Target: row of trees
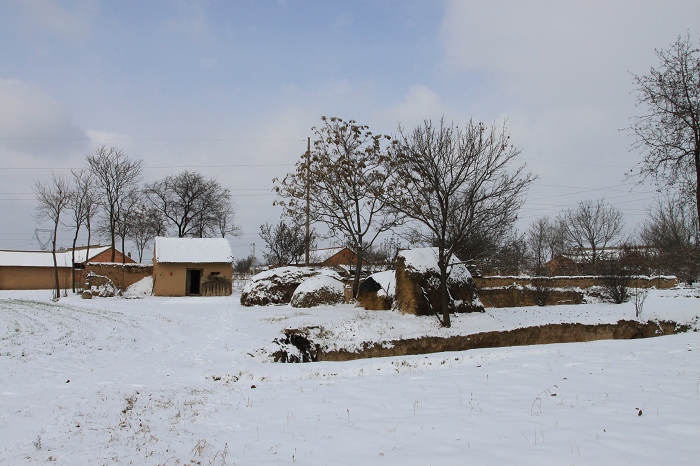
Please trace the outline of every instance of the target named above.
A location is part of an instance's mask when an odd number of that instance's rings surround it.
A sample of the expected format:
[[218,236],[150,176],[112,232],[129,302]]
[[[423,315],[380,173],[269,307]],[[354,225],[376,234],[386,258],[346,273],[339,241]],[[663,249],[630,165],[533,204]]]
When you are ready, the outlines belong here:
[[[432,245],[437,248],[444,305],[448,301],[446,282],[449,265],[455,256],[501,273],[549,274],[544,264],[558,255],[568,253],[584,265],[577,270],[582,273],[605,273],[603,261],[606,248],[634,243],[655,246],[655,271],[678,274],[688,280],[697,275],[697,219],[689,203],[683,204],[677,199],[667,199],[653,209],[638,238],[622,237],[625,222],[622,213],[604,200],[585,201],[553,218],[542,217],[535,220],[524,234],[513,228],[527,188],[535,177],[515,162],[520,152],[511,142],[505,128],[470,121],[463,128],[440,121],[437,125],[427,121],[410,132],[400,129],[398,137],[374,135],[364,126],[337,118],[322,118],[323,126],[312,129],[317,137],[312,150],[302,157],[295,172],[275,181],[275,187],[292,227],[282,221],[278,226],[263,225],[261,235],[270,250],[269,262],[274,264],[298,262],[304,253],[303,216],[308,215],[312,222],[323,222],[332,234],[345,239],[357,255],[353,293],[357,293],[360,275],[366,252],[380,235],[389,230],[400,230],[410,244]],[[440,319],[443,325],[449,326],[449,315],[445,305]]]
[[229,190],[214,179],[208,179],[198,173],[186,171],[176,175],[171,175],[149,184],[142,184],[143,161],[130,159],[122,150],[115,147],[102,146],[86,156],[87,168],[71,172],[70,176],[53,174],[50,182],[35,181],[34,190],[37,202],[36,211],[38,221],[51,221],[53,228],[52,247],[54,262],[56,288],[54,292],[55,298],[59,297],[58,276],[56,260],[56,242],[59,226],[63,225],[73,231],[73,264],[75,264],[75,249],[79,233],[84,228],[87,233],[88,254],[93,235],[107,239],[112,249],[111,261],[115,260],[116,241],[121,241],[121,250],[125,252],[125,242],[130,239],[135,244],[139,261],[143,259],[143,252],[156,236],[171,234],[178,237],[208,237],[240,234],[240,227],[235,224],[235,204]]
[[[398,136],[375,135],[354,121],[323,117],[321,127],[311,128],[316,138],[312,149],[297,164],[296,171],[273,181],[286,213],[299,226],[301,214],[311,221],[325,223],[331,232],[345,237],[358,255],[353,292],[357,293],[364,251],[382,233],[404,225],[410,241],[437,245],[443,301],[442,324],[448,326],[446,271],[454,254],[468,259],[479,256],[523,258],[528,250],[533,254],[535,271],[542,271],[546,252],[550,257],[560,248],[575,246],[595,270],[600,259],[600,251],[621,235],[624,223],[620,212],[603,202],[588,201],[554,219],[543,218],[535,221],[526,235],[514,233],[513,226],[528,187],[535,177],[526,172],[523,165],[514,166],[519,150],[511,144],[505,127],[488,126],[471,121],[463,128],[441,121],[437,124],[428,121],[408,132],[400,128]],[[642,234],[663,237],[675,222],[664,217],[688,215],[690,205],[700,212],[700,60],[687,35],[666,50],[656,51],[661,63],[646,76],[633,76],[639,91],[638,104],[649,111],[636,119],[630,130],[636,137],[635,146],[647,154],[635,173],[643,180],[651,177],[659,184],[679,187],[684,199],[673,212],[656,210]],[[695,215],[695,223],[684,235],[697,237],[699,215]]]
[[382,233],[402,227],[411,242],[432,244],[437,247],[440,272],[440,289],[443,296],[440,318],[443,325],[450,326],[450,317],[447,305],[447,270],[459,247],[475,234],[493,234],[510,229],[515,222],[527,187],[536,177],[524,171],[524,165],[511,167],[520,152],[512,143],[504,127],[495,126],[489,127],[471,120],[464,128],[442,121],[437,124],[427,121],[410,132],[400,129],[398,137],[372,134],[367,127],[350,120],[323,117],[321,126],[312,129],[316,137],[312,150],[306,153],[297,164],[297,170],[281,180],[275,178],[275,188],[281,199],[277,202],[296,225],[302,224],[302,215],[308,215],[311,221],[324,223],[331,233],[344,238],[358,255],[352,294],[357,294],[365,252]]

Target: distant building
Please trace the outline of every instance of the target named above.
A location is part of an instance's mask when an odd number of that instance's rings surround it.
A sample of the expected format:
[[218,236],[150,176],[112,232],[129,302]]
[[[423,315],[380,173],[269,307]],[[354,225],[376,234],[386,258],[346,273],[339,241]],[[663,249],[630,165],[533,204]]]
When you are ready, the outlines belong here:
[[338,266],[342,267],[346,267],[357,264],[357,257],[356,253],[347,247],[332,247],[313,250],[310,251],[310,265],[328,267],[334,267]]
[[175,238],[157,237],[155,241],[153,267],[153,294],[159,296],[219,296],[231,294],[233,258],[229,242],[224,238]]
[[[0,255],[0,290],[22,290],[51,289],[55,288],[55,279],[52,251],[23,251],[1,250]],[[96,245],[88,247],[75,248],[75,283],[84,283],[85,263],[107,263],[111,262],[112,247]],[[56,252],[56,256],[59,279],[59,287],[63,289],[71,288],[72,249],[65,249]],[[115,263],[135,263],[132,259],[115,249]]]
[[549,276],[564,276],[605,274],[617,268],[622,268],[628,272],[640,274],[647,273],[647,258],[655,254],[655,250],[648,246],[623,246],[602,248],[596,251],[596,267],[593,271],[591,263],[593,252],[591,248],[579,249],[555,257],[546,263],[545,267]]

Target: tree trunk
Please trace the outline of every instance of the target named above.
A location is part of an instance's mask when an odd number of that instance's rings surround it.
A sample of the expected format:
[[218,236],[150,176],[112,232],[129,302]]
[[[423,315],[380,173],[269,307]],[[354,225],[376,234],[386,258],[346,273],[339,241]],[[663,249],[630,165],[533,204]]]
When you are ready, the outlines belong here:
[[72,292],[74,293],[76,292],[75,279],[75,251],[77,240],[79,229],[80,228],[76,228],[76,231],[73,239],[72,248],[72,257],[71,276],[71,280]]
[[54,277],[55,283],[54,296],[54,300],[58,300],[60,297],[60,287],[58,269],[57,265],[56,250],[56,240],[58,225],[58,216],[55,223],[52,244],[52,252],[54,268]]
[[111,257],[110,262],[115,262],[116,241],[115,234],[115,227],[113,223],[110,227],[110,232],[111,248]]
[[356,257],[356,261],[355,276],[353,282],[353,298],[357,298],[359,290],[360,274],[361,274],[363,258],[363,248],[361,245],[355,249],[357,249]]
[[88,233],[87,244],[85,259],[84,266],[84,273],[87,274],[87,265],[89,261],[90,256],[89,255],[90,250],[91,232],[91,228],[89,216],[88,215],[86,222],[86,228]]
[[447,260],[445,256],[444,247],[440,247],[439,252],[438,265],[440,273],[440,305],[442,313],[442,326],[446,328],[452,327],[451,326],[449,307],[449,296],[447,286],[448,273]]
[[694,152],[694,158],[696,174],[696,183],[695,187],[696,193],[696,208],[698,216],[698,226],[700,229],[700,145],[696,145]]

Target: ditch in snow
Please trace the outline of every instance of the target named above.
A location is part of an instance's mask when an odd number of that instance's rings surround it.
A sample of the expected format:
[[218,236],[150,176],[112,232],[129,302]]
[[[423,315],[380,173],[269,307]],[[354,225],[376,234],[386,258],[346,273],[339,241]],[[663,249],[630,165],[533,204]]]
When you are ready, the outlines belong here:
[[322,343],[312,341],[309,328],[295,329],[285,329],[284,337],[273,340],[281,348],[273,354],[274,362],[301,363],[323,361],[345,361],[370,358],[414,355],[485,348],[580,342],[610,339],[630,339],[647,338],[686,332],[691,327],[670,321],[654,321],[642,322],[631,320],[621,320],[614,324],[590,324],[572,323],[550,324],[504,331],[492,331],[473,334],[444,337],[431,336],[382,342],[364,342],[358,351],[338,350],[324,351]]

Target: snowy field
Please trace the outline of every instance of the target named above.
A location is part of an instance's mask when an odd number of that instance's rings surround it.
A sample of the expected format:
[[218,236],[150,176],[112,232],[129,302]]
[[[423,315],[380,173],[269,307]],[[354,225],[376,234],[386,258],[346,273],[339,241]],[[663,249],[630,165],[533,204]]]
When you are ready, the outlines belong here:
[[[239,305],[239,293],[227,298],[97,298],[86,300],[70,296],[52,304],[49,292],[0,292],[0,465],[43,463],[71,465],[131,464],[168,465],[360,464],[413,465],[505,464],[560,465],[697,464],[700,453],[700,332],[655,338],[503,348],[335,363],[281,364],[269,362],[283,329],[320,325],[333,348],[354,348],[358,343],[430,335],[465,334],[559,322],[606,323],[635,318],[634,304],[592,304],[538,308],[487,309],[487,313],[456,316],[451,330],[439,329],[434,318],[420,318],[345,306],[297,309],[286,306],[245,308]],[[699,327],[700,289],[651,291],[643,310],[642,319],[669,319]]]

